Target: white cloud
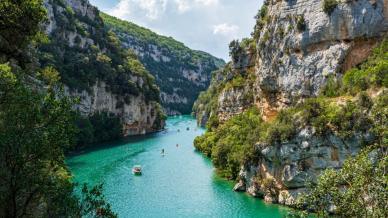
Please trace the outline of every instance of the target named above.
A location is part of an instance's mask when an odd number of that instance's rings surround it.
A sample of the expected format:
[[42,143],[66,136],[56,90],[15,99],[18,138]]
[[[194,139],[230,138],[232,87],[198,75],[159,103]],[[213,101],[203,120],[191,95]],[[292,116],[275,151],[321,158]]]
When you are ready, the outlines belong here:
[[120,0],[120,1],[109,13],[113,15],[121,18],[125,18],[129,16],[133,13],[141,13],[145,14],[148,19],[153,20],[157,19],[159,17],[165,12],[167,3],[168,0]]
[[206,6],[213,5],[214,5],[218,4],[219,0],[193,0],[197,3],[202,4]]
[[177,6],[179,12],[182,13],[183,13],[191,9],[190,4],[188,0],[175,0],[175,2]]
[[253,18],[262,3],[263,0],[89,0],[109,14],[133,22],[157,32],[163,35],[170,36],[184,43],[191,48],[198,50],[203,50],[228,60],[228,45],[231,40],[246,37],[251,33],[255,22]]
[[174,0],[174,3],[175,1],[179,13],[183,13],[190,10],[195,7],[198,8],[205,6],[214,6],[218,4],[219,2],[219,0]]
[[235,25],[226,23],[222,23],[224,24],[221,24],[213,26],[213,33],[214,35],[218,35],[229,36],[227,37],[232,38],[238,35],[239,27]]

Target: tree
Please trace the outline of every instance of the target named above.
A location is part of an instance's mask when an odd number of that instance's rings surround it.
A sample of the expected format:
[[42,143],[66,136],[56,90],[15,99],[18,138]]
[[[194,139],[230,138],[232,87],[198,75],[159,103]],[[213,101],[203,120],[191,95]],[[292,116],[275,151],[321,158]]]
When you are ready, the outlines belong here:
[[61,173],[65,168],[63,162],[63,154],[62,149],[70,144],[70,135],[72,131],[70,111],[70,101],[65,98],[57,99],[54,92],[41,93],[34,91],[22,84],[20,76],[11,72],[11,68],[6,65],[1,65],[0,80],[2,85],[0,88],[0,153],[1,168],[0,175],[1,179],[3,203],[2,208],[6,217],[17,217],[26,215],[31,207],[33,202],[43,197],[53,180],[61,180]]
[[[308,194],[304,195],[299,201],[300,205],[308,211],[315,211],[318,217],[325,217],[329,215],[329,211],[337,214],[342,217],[388,217],[388,194],[386,190],[388,184],[386,178],[386,169],[388,162],[388,157],[385,155],[379,155],[380,149],[373,150],[367,148],[354,158],[350,158],[346,160],[342,169],[338,171],[331,169],[325,171],[318,179],[317,184],[309,184]],[[307,209],[303,206],[307,204]]]
[[7,58],[14,58],[23,54],[19,50],[27,46],[40,30],[40,25],[45,18],[46,11],[43,5],[43,0],[31,0],[27,1],[19,0],[2,0],[0,3],[0,51],[5,54]]
[[233,61],[236,62],[238,61],[238,55],[241,53],[242,49],[240,45],[240,44],[239,40],[234,40],[230,42],[229,47],[229,54]]
[[[92,204],[88,207],[99,211],[103,207],[106,214],[113,214],[101,196],[102,186],[93,188],[91,192],[84,192],[88,197],[85,202],[78,202],[78,198],[73,194],[74,186],[70,179],[71,175],[64,162],[63,150],[71,145],[74,132],[73,112],[71,110],[72,100],[62,96],[57,87],[50,85],[48,89],[32,89],[33,85],[25,86],[26,80],[23,73],[17,74],[12,72],[8,65],[4,64],[0,66],[0,189],[0,217],[23,217],[28,216],[47,217],[55,217],[67,215],[72,217],[76,217],[96,212],[91,209],[86,211],[81,209],[83,204],[89,204],[88,200],[93,197],[100,199],[98,204]],[[50,72],[54,74],[52,68]]]
[[[85,189],[82,196],[92,196],[81,201],[74,193],[75,184],[71,182],[71,175],[65,164],[63,150],[71,145],[74,132],[73,112],[71,111],[72,101],[64,96],[62,90],[58,85],[59,75],[57,71],[51,67],[45,69],[38,73],[33,71],[38,67],[28,68],[23,64],[23,56],[29,57],[29,53],[23,54],[28,45],[32,45],[32,39],[38,36],[40,23],[44,20],[45,11],[42,0],[1,0],[0,5],[0,141],[0,217],[81,217],[85,215],[101,217],[115,217],[101,194],[102,186],[97,186],[90,191]],[[84,204],[91,205],[89,210],[83,210]],[[93,203],[93,199],[98,199],[98,204]],[[4,63],[9,60],[12,64]]]

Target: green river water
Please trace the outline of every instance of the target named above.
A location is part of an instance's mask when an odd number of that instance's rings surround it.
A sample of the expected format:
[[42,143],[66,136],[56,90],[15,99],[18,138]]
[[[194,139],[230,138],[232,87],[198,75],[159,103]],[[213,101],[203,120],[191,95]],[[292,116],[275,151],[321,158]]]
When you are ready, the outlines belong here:
[[[119,217],[153,217],[157,218],[194,217],[269,217],[273,218],[282,217],[287,213],[287,209],[278,205],[266,204],[262,200],[253,198],[243,193],[232,192],[233,183],[224,180],[216,176],[211,161],[196,151],[193,146],[193,141],[196,136],[203,134],[204,130],[197,127],[194,119],[188,115],[180,117],[170,117],[167,121],[167,130],[160,133],[129,139],[124,142],[108,144],[97,149],[86,151],[81,154],[67,158],[67,162],[77,182],[82,183],[86,182],[90,184],[104,183],[104,192],[114,211],[118,213]],[[143,165],[143,176],[132,176],[131,167],[137,164]],[[165,149],[166,156],[160,155],[161,149]],[[176,144],[180,145],[177,149]]]

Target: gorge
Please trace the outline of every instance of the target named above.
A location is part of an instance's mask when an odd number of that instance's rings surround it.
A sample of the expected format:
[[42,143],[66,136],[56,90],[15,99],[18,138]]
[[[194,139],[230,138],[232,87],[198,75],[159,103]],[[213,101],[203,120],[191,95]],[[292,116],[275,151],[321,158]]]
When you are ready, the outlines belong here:
[[[31,0],[27,1],[1,0],[0,5],[0,217],[279,217],[328,217],[332,215],[343,217],[388,217],[387,171],[388,167],[388,0],[266,0],[258,11],[251,37],[233,40],[229,45],[229,63],[206,52],[194,50],[171,37],[167,37],[129,21],[117,18],[109,11],[102,12],[86,0]],[[117,4],[137,4],[138,9],[169,13],[172,5],[177,17],[194,13],[203,17],[214,6],[218,18],[232,1],[119,0]],[[221,33],[235,37],[240,27],[227,24],[216,25],[210,18],[214,38]],[[142,164],[143,175],[131,175],[131,167]]]

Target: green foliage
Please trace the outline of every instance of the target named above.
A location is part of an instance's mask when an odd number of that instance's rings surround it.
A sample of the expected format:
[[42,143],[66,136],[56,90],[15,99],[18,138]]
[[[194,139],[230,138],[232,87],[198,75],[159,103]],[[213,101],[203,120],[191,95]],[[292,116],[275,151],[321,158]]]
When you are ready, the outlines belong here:
[[[45,11],[41,1],[37,0],[25,1],[4,1],[0,2],[0,44],[1,48],[0,61],[0,209],[0,217],[87,217],[92,215],[81,210],[81,205],[88,202],[80,202],[74,194],[74,185],[71,180],[71,176],[65,164],[63,150],[71,146],[75,130],[73,123],[72,101],[63,95],[63,91],[56,83],[59,79],[58,71],[51,67],[35,71],[38,67],[31,61],[27,70],[25,63],[30,61],[30,53],[24,54],[27,44],[33,46],[33,39],[42,36],[38,32],[41,22],[44,18]],[[101,207],[107,203],[100,196],[99,200]],[[12,65],[2,62],[15,59],[19,62],[12,61]],[[43,83],[37,82],[31,76],[41,79]],[[109,208],[105,207],[107,213],[114,215]],[[113,217],[102,214],[100,217]],[[99,208],[89,207],[94,211]],[[41,87],[48,85],[47,90]],[[97,193],[90,193],[91,197]]]
[[246,79],[242,77],[244,76],[239,75],[235,77],[230,81],[226,84],[225,89],[226,90],[232,89],[235,88],[242,88],[244,85],[246,81],[244,80]]
[[323,11],[329,15],[331,15],[331,14],[335,9],[339,3],[337,0],[324,0],[323,3],[322,8],[323,6]]
[[281,26],[280,25],[277,29],[277,35],[279,35],[280,39],[283,39],[285,35],[285,31],[283,27]]
[[[387,136],[385,119],[388,115],[386,102],[377,98],[378,106],[365,96],[360,95],[359,99],[354,102],[349,101],[342,105],[338,105],[325,98],[315,98],[309,99],[302,103],[288,109],[280,111],[276,119],[271,122],[262,122],[261,115],[257,109],[251,109],[239,115],[233,117],[223,124],[219,124],[216,116],[211,116],[207,126],[209,129],[206,134],[197,138],[194,143],[196,148],[212,158],[213,162],[221,174],[228,178],[235,179],[237,175],[239,167],[256,157],[253,148],[255,143],[259,142],[264,145],[271,146],[279,145],[288,141],[294,137],[300,129],[309,126],[315,127],[316,135],[325,135],[328,133],[333,133],[338,135],[343,138],[347,138],[351,137],[356,133],[369,131],[375,128],[383,138]],[[376,108],[375,116],[380,117],[375,121],[369,114]]]
[[302,32],[306,30],[306,25],[305,20],[303,15],[299,15],[298,14],[297,18],[296,22],[297,21],[296,25],[299,32]]
[[229,55],[235,63],[236,62],[237,62],[240,55],[244,50],[239,41],[240,40],[232,40],[229,45]]
[[[118,40],[124,43],[141,48],[145,54],[139,57],[145,68],[155,76],[157,85],[159,86],[161,91],[170,95],[177,94],[187,98],[187,104],[177,103],[164,103],[164,107],[184,113],[191,113],[192,106],[197,98],[200,92],[205,90],[209,84],[210,76],[210,72],[214,71],[225,64],[223,60],[214,57],[204,52],[192,50],[187,47],[182,43],[177,41],[172,38],[159,35],[148,29],[139,26],[133,23],[115,18],[106,14],[100,13],[103,19],[107,28],[118,35]],[[196,71],[200,70],[209,77],[207,81],[202,81],[198,79],[196,84],[183,76],[182,69]],[[153,54],[155,47],[162,52],[164,56],[170,58],[169,62],[159,61],[155,61],[153,57],[147,54]],[[201,63],[201,69],[199,69],[199,63]]]
[[261,47],[262,46],[266,46],[265,45],[268,41],[270,38],[270,33],[267,31],[266,31],[263,36],[260,42]]
[[256,19],[256,23],[254,28],[254,32],[251,34],[254,40],[255,38],[255,40],[259,39],[261,30],[262,30],[264,26],[268,21],[268,2],[264,2],[263,6],[261,8],[258,12],[257,14],[254,18]]
[[92,189],[88,188],[87,184],[84,184],[82,188],[81,203],[82,201],[81,207],[80,205],[81,210],[81,214],[85,214],[89,216],[97,217],[112,218],[118,218],[117,214],[116,214],[112,212],[110,204],[106,203],[105,198],[103,194],[103,186],[104,185],[100,184],[91,188]]
[[336,77],[335,75],[331,74],[327,79],[326,84],[321,90],[321,95],[328,97],[337,97],[341,95],[342,93],[343,88],[342,81],[337,78]]
[[361,91],[365,91],[369,88],[376,87],[388,87],[388,40],[385,39],[378,47],[374,49],[372,54],[367,61],[358,68],[354,68],[345,73],[343,80],[344,87],[347,92],[351,94],[355,94]]
[[[13,73],[8,65],[4,64],[0,66],[0,161],[1,168],[0,173],[1,180],[0,187],[0,217],[22,217],[27,215],[49,217],[67,216],[72,217],[78,217],[89,214],[80,210],[78,198],[73,193],[74,186],[71,181],[71,176],[65,164],[63,151],[72,145],[72,140],[75,130],[71,108],[73,102],[62,95],[52,82],[47,92],[37,92],[24,84],[25,76],[23,72]],[[53,73],[55,69],[43,70]]]
[[44,8],[41,0],[18,1],[12,0],[2,0],[0,3],[0,57],[3,52],[8,58],[16,58],[20,61],[25,62],[22,56],[24,55],[20,48],[23,48],[29,44],[31,40],[35,37],[40,30],[39,25],[45,18],[46,12]]
[[[50,66],[55,66],[61,74],[61,81],[71,88],[80,91],[91,91],[90,88],[98,81],[104,81],[107,85],[108,90],[127,99],[131,96],[138,96],[144,94],[146,102],[153,101],[160,101],[159,90],[155,83],[154,79],[137,58],[132,51],[123,49],[119,39],[113,31],[106,30],[103,22],[96,11],[96,16],[95,20],[91,20],[87,17],[75,12],[70,8],[64,6],[63,2],[55,0],[53,4],[53,11],[58,27],[50,36],[50,42],[46,44],[41,45],[39,49],[39,61],[43,67]],[[67,31],[74,32],[78,34],[74,41],[75,45],[71,47],[68,39],[63,37]],[[93,40],[94,44],[87,44],[81,46],[81,39],[80,35],[87,37]],[[65,8],[64,12],[59,8]]]
[[76,124],[78,128],[78,132],[76,142],[77,140],[77,147],[91,146],[91,145],[104,142],[113,141],[120,139],[123,135],[122,123],[119,117],[118,117],[113,114],[109,114],[106,112],[102,112],[100,113],[96,113],[89,117],[83,117],[79,115],[76,121]]
[[388,96],[386,92],[379,97],[374,101],[374,104],[371,109],[371,118],[373,121],[373,126],[371,130],[372,132],[377,138],[376,140],[377,144],[387,146],[388,144],[388,127],[387,129],[388,123]]
[[236,179],[241,165],[247,164],[254,159],[257,155],[254,145],[260,132],[261,122],[260,114],[258,110],[254,108],[232,118],[227,122],[219,127],[216,132],[209,132],[204,135],[197,138],[196,139],[194,144],[197,149],[212,157],[213,162],[221,175],[230,179]]
[[265,126],[267,128],[263,128],[264,132],[263,130],[264,135],[260,140],[267,143],[272,144],[276,144],[289,140],[296,132],[297,128],[296,123],[293,118],[294,118],[293,114],[294,115],[292,110],[284,110],[279,113],[279,114],[277,118],[274,122],[270,124]]
[[[162,128],[162,124],[167,120],[167,115],[165,114],[163,109],[161,105],[159,104],[156,105],[155,111],[151,112],[156,114],[153,129],[156,130],[160,130]],[[152,113],[151,115],[153,115]]]
[[224,68],[213,72],[213,76],[211,84],[207,91],[201,92],[197,100],[194,105],[192,110],[196,115],[198,120],[202,120],[203,116],[209,117],[207,125],[209,129],[214,128],[218,126],[218,118],[216,113],[218,106],[218,97],[221,92],[225,86],[225,82],[218,81],[218,77],[222,77],[226,75],[231,69],[231,63],[228,63]]
[[[388,156],[383,154],[376,154],[377,150],[372,151],[367,149],[354,158],[348,158],[341,169],[337,171],[332,169],[326,170],[318,179],[316,184],[310,184],[308,193],[299,200],[300,206],[308,211],[315,211],[318,217],[329,217],[328,210],[335,204],[334,213],[341,217],[388,217],[388,193],[386,190],[388,184],[386,177],[386,169],[388,162]],[[377,155],[377,160],[375,164],[371,161],[370,155]],[[306,209],[301,205],[307,205]]]
[[385,39],[379,46],[374,49],[372,55],[362,64],[358,67],[348,70],[343,76],[342,80],[337,79],[334,75],[330,75],[327,79],[326,85],[321,89],[321,95],[328,97],[336,97],[347,94],[356,95],[361,92],[365,91],[371,88],[375,88],[388,87],[388,40]]

